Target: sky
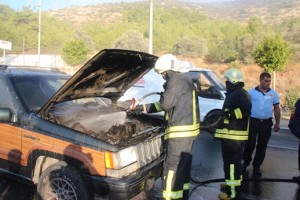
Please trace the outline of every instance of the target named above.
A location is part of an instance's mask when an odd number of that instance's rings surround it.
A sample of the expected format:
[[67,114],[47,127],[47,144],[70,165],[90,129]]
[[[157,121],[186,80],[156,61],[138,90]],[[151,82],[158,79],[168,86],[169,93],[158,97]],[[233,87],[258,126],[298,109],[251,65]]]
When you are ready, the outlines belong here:
[[[127,2],[146,1],[146,0],[0,0],[0,4],[4,4],[9,6],[15,10],[21,11],[23,7],[32,7],[30,8],[38,7],[39,3],[39,1],[41,1],[41,6],[42,10],[54,10],[67,7],[74,6],[96,5],[98,4],[105,3],[114,3]],[[233,1],[231,0],[187,0],[185,1],[200,2],[208,2]]]

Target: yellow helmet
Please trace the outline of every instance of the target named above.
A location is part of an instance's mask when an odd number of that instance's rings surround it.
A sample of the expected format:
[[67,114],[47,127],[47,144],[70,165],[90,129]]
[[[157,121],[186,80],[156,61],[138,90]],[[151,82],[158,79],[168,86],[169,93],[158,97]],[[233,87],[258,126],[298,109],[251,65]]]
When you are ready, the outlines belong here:
[[240,70],[236,69],[232,69],[234,68],[226,70],[224,74],[224,78],[233,84],[235,84],[239,82],[244,82],[242,72]]

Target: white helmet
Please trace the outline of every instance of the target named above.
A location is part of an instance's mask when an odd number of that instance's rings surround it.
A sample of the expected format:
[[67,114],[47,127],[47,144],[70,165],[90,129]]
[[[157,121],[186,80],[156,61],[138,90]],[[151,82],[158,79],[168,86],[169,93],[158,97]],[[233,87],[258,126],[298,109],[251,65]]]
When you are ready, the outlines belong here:
[[173,70],[176,71],[175,69],[176,67],[174,66],[178,65],[178,61],[176,57],[172,54],[165,54],[158,58],[155,64],[154,68],[156,72],[160,74],[164,72],[169,70]]
[[187,72],[197,67],[194,66],[196,65],[194,65],[190,62],[182,60],[178,60],[178,65],[175,66],[175,70],[173,71],[183,72],[181,73]]

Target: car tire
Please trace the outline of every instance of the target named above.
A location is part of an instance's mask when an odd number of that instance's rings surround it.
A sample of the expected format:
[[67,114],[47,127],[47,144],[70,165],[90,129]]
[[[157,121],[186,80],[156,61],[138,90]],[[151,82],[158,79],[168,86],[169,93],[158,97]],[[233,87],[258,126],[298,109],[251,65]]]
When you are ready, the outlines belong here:
[[45,170],[40,177],[37,187],[37,199],[47,200],[50,199],[55,199],[62,200],[60,199],[81,200],[89,200],[88,192],[85,186],[84,182],[79,173],[76,169],[70,166],[63,162],[59,162],[59,163],[52,165]]
[[[221,110],[217,110],[210,112],[205,119],[203,123],[203,125],[207,127],[208,128],[205,128],[209,133],[214,134],[216,129],[215,123],[219,120],[220,120],[222,112]],[[212,126],[213,125],[215,126]]]

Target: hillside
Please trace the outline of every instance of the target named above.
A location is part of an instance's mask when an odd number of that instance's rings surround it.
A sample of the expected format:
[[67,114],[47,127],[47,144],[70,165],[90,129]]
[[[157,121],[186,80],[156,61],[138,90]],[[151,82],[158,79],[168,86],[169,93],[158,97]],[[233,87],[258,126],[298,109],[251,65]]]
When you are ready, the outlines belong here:
[[244,22],[248,21],[250,17],[257,16],[261,18],[264,22],[270,24],[275,24],[283,21],[282,20],[294,17],[300,17],[300,0],[237,0],[232,2],[214,3],[201,4],[202,7],[208,15],[215,18],[231,19],[239,21]]
[[[300,17],[300,0],[282,0],[278,1],[270,0],[237,0],[228,2],[202,3],[191,3],[175,0],[157,0],[159,1],[154,1],[156,6],[163,7],[171,7],[169,8],[183,7],[193,9],[197,9],[201,12],[205,13],[210,17],[214,19],[223,19],[234,20],[242,22],[247,22],[251,17],[256,16],[260,17],[265,23],[273,24],[278,23],[285,19],[296,17]],[[122,16],[124,11],[129,7],[138,4],[148,4],[148,1],[137,3],[125,3],[101,4],[93,6],[73,7],[57,10],[47,11],[48,14],[55,16],[62,20],[66,20],[70,22],[74,25],[78,25],[93,20],[97,21],[103,25],[108,25],[117,22]]]
[[[283,101],[287,91],[291,89],[295,89],[300,92],[300,78],[299,80],[300,74],[300,63],[298,64],[291,64],[287,65],[285,69],[276,73],[276,89],[280,95],[281,96],[281,100]],[[248,89],[257,86],[259,83],[259,76],[261,72],[263,72],[262,68],[256,65],[246,65],[240,64],[238,68],[243,72],[245,83],[245,88]],[[216,63],[212,64],[208,64],[204,62],[200,59],[186,59],[193,63],[199,67],[204,68],[211,69],[217,73],[221,78],[224,73],[224,72],[229,66],[225,64],[218,64]],[[272,82],[274,82],[273,72],[271,75],[272,77]],[[272,87],[273,89],[273,84]]]
[[92,21],[97,21],[102,25],[109,25],[113,23],[118,22],[122,16],[125,8],[126,8],[125,4],[101,4],[94,6],[72,7],[56,10],[51,11],[47,11],[47,14],[54,16],[63,21],[67,21],[71,23],[73,25],[78,27],[79,26],[85,23]]
[[[280,1],[268,0],[237,0],[232,2],[214,3],[189,3],[174,0],[170,1],[155,1],[155,6],[162,8],[164,7],[172,9],[177,8],[185,8],[193,10],[197,10],[212,19],[221,20],[232,20],[243,24],[247,22],[251,17],[256,16],[262,20],[264,24],[277,24],[287,19],[291,18],[300,17],[300,1],[296,0],[284,0]],[[113,24],[118,24],[128,9],[136,6],[137,5],[148,5],[149,1],[144,1],[146,2],[134,3],[101,4],[95,6],[75,7],[52,11],[47,12],[63,21],[69,21],[74,27],[81,27],[82,25],[91,21],[95,21],[102,26],[109,26]],[[284,71],[276,73],[276,89],[280,94],[283,99],[288,89],[295,89],[300,90],[300,82],[297,77],[300,77],[299,64],[290,63]],[[239,66],[245,75],[246,88],[250,88],[256,86],[258,83],[258,77],[262,70],[261,68],[255,65],[239,65]],[[223,72],[228,68],[228,64],[208,63],[199,58],[182,58],[188,60],[200,67],[212,69],[222,76]],[[162,53],[156,52],[157,56]]]

